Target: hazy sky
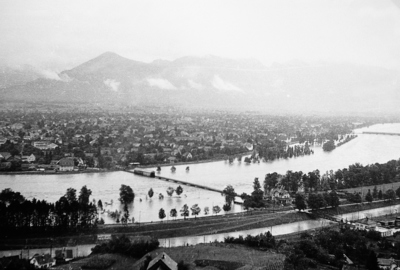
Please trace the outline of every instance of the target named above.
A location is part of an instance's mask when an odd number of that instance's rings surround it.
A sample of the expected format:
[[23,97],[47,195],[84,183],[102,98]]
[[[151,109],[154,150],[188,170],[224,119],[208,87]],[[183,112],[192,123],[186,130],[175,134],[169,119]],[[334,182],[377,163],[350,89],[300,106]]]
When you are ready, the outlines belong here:
[[400,69],[400,0],[282,0],[270,1],[200,0],[196,1],[184,0],[136,1],[70,0],[66,1],[50,0],[43,1],[27,0],[0,0],[0,65],[5,63],[11,65],[32,64],[60,71],[67,68],[71,68],[106,51],[111,51],[131,59],[149,62],[159,58],[171,60],[188,55],[204,56],[209,54],[232,58],[256,58],[267,64],[288,61],[295,59],[309,62],[332,61],[358,63]]

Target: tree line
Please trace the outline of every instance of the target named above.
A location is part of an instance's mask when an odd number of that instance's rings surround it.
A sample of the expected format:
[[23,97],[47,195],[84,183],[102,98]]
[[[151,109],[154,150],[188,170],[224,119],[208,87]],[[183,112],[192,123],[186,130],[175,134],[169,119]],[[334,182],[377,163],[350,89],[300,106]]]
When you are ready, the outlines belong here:
[[96,205],[90,201],[90,196],[93,192],[84,185],[80,191],[78,197],[76,189],[71,188],[67,189],[66,194],[54,203],[50,203],[44,200],[38,200],[36,199],[28,200],[18,192],[15,192],[10,189],[4,189],[0,194],[0,230],[3,235],[18,235],[52,233],[58,233],[73,232],[95,228],[98,222]]
[[316,170],[307,173],[303,173],[302,171],[295,172],[290,170],[285,173],[287,174],[282,175],[275,172],[266,174],[264,181],[264,190],[268,191],[279,186],[293,194],[301,190],[307,193],[310,192],[334,190],[359,187],[361,186],[378,185],[400,181],[400,160],[392,160],[382,164],[377,163],[364,166],[358,163],[351,165],[347,168],[341,169],[334,171],[327,172],[321,176],[320,171]]
[[272,161],[276,159],[285,158],[285,159],[295,157],[313,154],[314,152],[309,146],[307,141],[303,147],[303,145],[287,146],[285,142],[279,140],[271,141],[269,140],[257,146],[257,150],[260,158],[262,158],[266,161]]

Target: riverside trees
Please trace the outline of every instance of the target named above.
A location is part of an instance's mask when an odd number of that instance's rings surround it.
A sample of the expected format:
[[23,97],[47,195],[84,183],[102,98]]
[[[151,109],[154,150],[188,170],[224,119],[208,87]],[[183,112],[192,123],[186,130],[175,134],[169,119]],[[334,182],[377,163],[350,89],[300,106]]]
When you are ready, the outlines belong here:
[[94,228],[97,224],[97,209],[96,205],[89,201],[89,197],[92,192],[84,186],[81,190],[79,198],[76,198],[76,190],[72,189],[68,189],[65,195],[61,197],[57,202],[53,203],[46,202],[45,200],[35,200],[37,199],[28,200],[20,194],[9,189],[3,190],[0,194],[0,231],[5,234],[12,235],[16,234],[20,235],[24,235],[32,233],[38,233],[53,232],[55,233],[69,231],[74,231],[78,229],[87,229]]

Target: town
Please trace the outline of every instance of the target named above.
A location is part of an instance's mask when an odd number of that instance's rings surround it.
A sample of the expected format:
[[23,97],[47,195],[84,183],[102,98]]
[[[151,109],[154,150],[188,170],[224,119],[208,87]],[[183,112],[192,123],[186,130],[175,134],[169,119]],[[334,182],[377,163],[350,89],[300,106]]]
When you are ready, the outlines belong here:
[[[119,109],[99,107],[83,109],[75,105],[62,105],[30,105],[22,110],[3,107],[0,117],[0,171],[60,172],[126,169],[134,165],[158,165],[211,160],[240,158],[256,149],[264,160],[279,158],[288,158],[298,155],[311,154],[306,145],[321,145],[327,141],[348,141],[352,129],[384,121],[393,121],[393,119],[385,119],[357,117],[288,116],[275,116],[254,112],[194,111],[164,107],[128,107]],[[289,147],[300,144],[306,148]]]

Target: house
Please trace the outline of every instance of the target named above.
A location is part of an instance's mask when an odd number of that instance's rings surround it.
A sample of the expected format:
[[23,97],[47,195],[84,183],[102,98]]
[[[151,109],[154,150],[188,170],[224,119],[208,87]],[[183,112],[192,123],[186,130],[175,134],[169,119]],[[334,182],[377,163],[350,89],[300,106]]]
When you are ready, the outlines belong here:
[[147,268],[147,270],[177,270],[178,268],[177,263],[173,260],[164,252],[163,252],[160,254],[151,261],[150,262]]
[[31,163],[36,161],[36,158],[34,154],[32,154],[28,156],[22,156],[22,161],[25,162]]
[[355,228],[361,230],[375,230],[377,226],[377,222],[374,221],[369,219],[370,218],[364,218],[354,223]]
[[2,145],[6,143],[7,141],[7,139],[5,138],[0,138],[0,145]]
[[397,265],[394,259],[392,258],[387,259],[385,258],[378,258],[378,265],[380,269],[387,270],[398,269]]
[[51,256],[50,254],[42,254],[44,255],[35,254],[30,261],[30,263],[34,265],[36,269],[46,269],[51,267],[55,265],[55,261]]
[[292,201],[292,199],[288,191],[287,191],[282,188],[274,188],[276,189],[271,189],[270,194],[265,194],[264,198],[269,199],[278,203],[279,204],[286,205],[291,203]]
[[0,160],[8,160],[12,155],[8,152],[0,152]]
[[34,147],[42,150],[47,149],[47,148],[49,144],[49,142],[45,141],[35,141],[37,142],[33,142],[33,145]]
[[58,163],[60,172],[61,171],[73,171],[74,169],[74,159],[72,158],[62,158]]
[[193,158],[192,154],[189,152],[187,152],[182,155],[188,160]]
[[175,163],[177,160],[177,158],[172,156],[168,158],[168,161],[171,163]]

